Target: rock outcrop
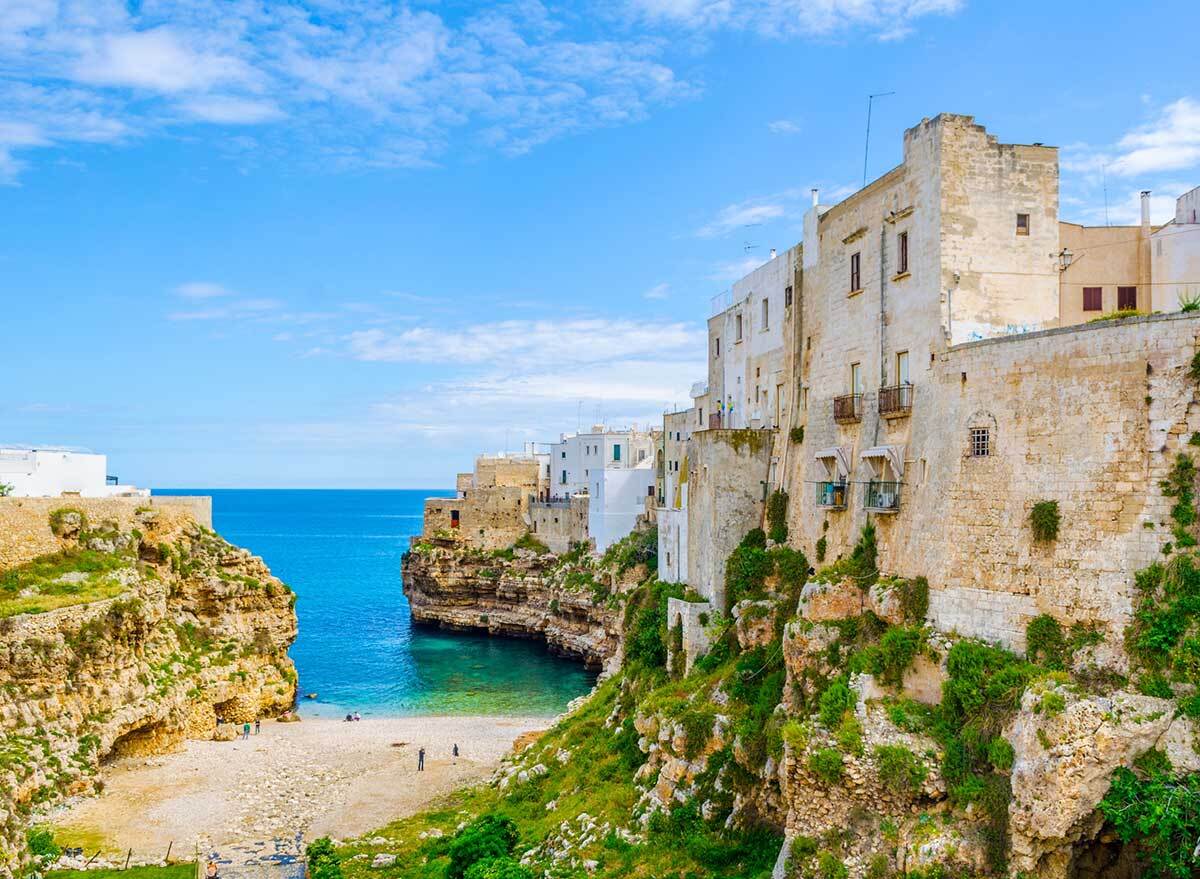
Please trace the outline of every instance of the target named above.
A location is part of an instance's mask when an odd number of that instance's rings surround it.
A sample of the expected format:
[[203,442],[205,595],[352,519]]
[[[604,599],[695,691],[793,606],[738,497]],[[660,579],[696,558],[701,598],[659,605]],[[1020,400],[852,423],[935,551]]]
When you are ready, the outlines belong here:
[[448,540],[426,540],[403,557],[403,584],[415,622],[457,630],[474,630],[496,635],[544,639],[550,651],[581,659],[591,667],[614,668],[619,663],[621,606],[614,596],[633,587],[645,573],[644,568],[621,575],[599,569],[589,556],[565,560],[552,554],[519,549],[494,554],[472,550]]
[[[296,635],[293,593],[255,556],[230,544],[192,520],[159,517],[150,510],[141,513],[137,528],[126,531],[104,525],[89,530],[65,514],[58,532],[62,554],[52,557],[57,575],[43,590],[75,582],[93,582],[97,557],[103,561],[111,598],[0,618],[0,726],[4,732],[0,765],[0,873],[15,871],[24,853],[23,827],[33,810],[63,797],[92,791],[102,762],[110,757],[162,753],[178,747],[185,738],[216,738],[219,719],[235,724],[288,711],[295,701],[296,673],[287,652]],[[20,591],[37,597],[37,584]],[[24,568],[7,572],[14,579]]]

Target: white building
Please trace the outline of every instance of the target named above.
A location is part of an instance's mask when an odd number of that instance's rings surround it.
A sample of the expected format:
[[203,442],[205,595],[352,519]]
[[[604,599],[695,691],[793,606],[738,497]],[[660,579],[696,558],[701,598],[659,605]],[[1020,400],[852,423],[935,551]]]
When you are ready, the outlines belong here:
[[0,484],[7,486],[8,495],[20,497],[49,497],[70,496],[93,497],[131,496],[149,496],[149,490],[119,484],[117,478],[108,475],[106,455],[60,449],[0,448]]
[[1150,235],[1152,292],[1153,310],[1166,312],[1180,309],[1185,303],[1200,301],[1200,186],[1177,198],[1175,218],[1155,231]]
[[732,290],[713,300],[714,315],[709,321],[709,359],[708,406],[711,411],[710,425],[733,429],[752,428],[772,428],[784,422],[787,403],[787,391],[785,375],[785,316],[791,304],[799,251],[798,246],[776,256],[774,250],[770,260],[734,284]]
[[655,487],[654,448],[655,438],[652,433],[633,429],[612,431],[598,424],[590,432],[562,436],[559,442],[550,446],[551,499],[565,500],[576,494],[589,494],[588,532],[595,542],[596,551],[601,552],[631,532],[638,516],[645,511],[646,498],[653,496]]

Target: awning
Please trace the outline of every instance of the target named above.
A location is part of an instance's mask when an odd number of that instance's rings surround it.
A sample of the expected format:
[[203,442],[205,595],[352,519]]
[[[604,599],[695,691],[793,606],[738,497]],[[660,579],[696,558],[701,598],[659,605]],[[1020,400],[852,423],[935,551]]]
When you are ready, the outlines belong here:
[[864,450],[859,457],[863,459],[881,459],[887,461],[891,466],[893,472],[898,480],[902,478],[904,466],[904,447],[900,445],[885,445]]
[[851,471],[849,457],[846,449],[842,447],[832,447],[815,452],[815,460],[827,462],[832,461],[834,470],[839,479],[846,479]]

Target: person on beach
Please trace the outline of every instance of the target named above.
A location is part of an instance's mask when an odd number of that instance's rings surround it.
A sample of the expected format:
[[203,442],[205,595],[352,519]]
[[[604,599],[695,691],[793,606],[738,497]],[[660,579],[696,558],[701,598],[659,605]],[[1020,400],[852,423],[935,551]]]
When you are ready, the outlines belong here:
[[457,743],[454,743],[452,750],[452,755],[456,760],[459,755],[459,749]]
[[254,732],[256,736],[260,734],[261,728],[261,719],[256,718],[254,728]]
[[355,711],[353,717],[354,721],[361,721],[361,714],[357,711]]
[[249,721],[246,721],[243,725],[243,740],[247,740],[250,734],[251,725]]
[[425,754],[425,750],[423,747],[418,750],[418,771],[424,771]]
[[206,876],[210,879],[215,879],[218,875],[218,869],[216,863],[210,860],[207,864],[206,869]]

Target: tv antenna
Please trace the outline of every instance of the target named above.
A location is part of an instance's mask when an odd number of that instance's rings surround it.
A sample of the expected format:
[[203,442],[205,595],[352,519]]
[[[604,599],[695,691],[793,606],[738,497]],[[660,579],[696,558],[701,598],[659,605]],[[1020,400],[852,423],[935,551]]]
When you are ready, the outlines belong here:
[[759,245],[752,243],[748,241],[744,241],[743,245],[743,249],[744,253],[749,253],[750,251],[759,247]]
[[868,108],[864,154],[863,179],[863,188],[867,183],[869,144],[872,111],[872,107],[874,99],[896,94],[895,90],[889,92],[870,94],[868,97]]

